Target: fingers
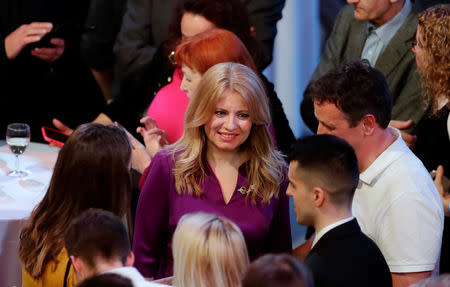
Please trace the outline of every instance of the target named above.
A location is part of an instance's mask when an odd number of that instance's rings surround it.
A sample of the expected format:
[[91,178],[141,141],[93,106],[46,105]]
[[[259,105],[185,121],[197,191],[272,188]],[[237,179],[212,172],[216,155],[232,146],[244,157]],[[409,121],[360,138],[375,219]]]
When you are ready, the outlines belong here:
[[31,54],[35,57],[47,62],[53,62],[57,60],[61,57],[64,52],[65,47],[65,43],[63,39],[59,38],[54,38],[49,42],[54,45],[56,46],[54,47],[34,48],[31,52]]
[[52,23],[46,22],[34,22],[34,23],[22,25],[11,33],[5,38],[5,48],[6,56],[10,59],[14,59],[22,50],[25,46],[31,43],[39,41],[44,35],[51,31],[52,27],[53,27]]
[[48,30],[48,33],[53,28],[53,24],[50,22],[33,22],[27,25],[33,28],[39,28]]
[[52,121],[53,125],[59,130],[65,134],[67,135],[71,135],[73,133],[73,129],[70,128],[65,125],[60,121],[58,119],[54,118]]
[[65,43],[64,39],[60,38],[52,38],[50,41],[50,43],[57,47],[62,48],[60,47],[64,48],[65,47]]
[[133,135],[128,132],[127,131],[127,135],[129,139],[133,149],[138,149],[136,148],[144,147]]
[[52,140],[49,144],[50,147],[56,147],[61,148],[65,145],[64,144],[59,142],[53,141]]
[[439,165],[437,169],[436,170],[436,174],[435,179],[434,181],[436,186],[438,187],[443,185],[443,183],[444,169],[442,165]]
[[417,140],[417,136],[415,135],[409,134],[405,132],[401,131],[402,138],[410,149],[414,148],[415,145]]
[[158,127],[157,126],[156,120],[150,117],[147,116],[140,119],[140,123],[144,125],[147,130],[153,129]]
[[401,130],[404,129],[406,129],[412,126],[413,122],[410,118],[409,120],[405,121],[395,120],[391,120],[389,124],[391,126]]
[[417,140],[417,136],[404,132],[403,130],[408,128],[412,126],[414,122],[410,119],[406,121],[392,120],[390,121],[389,125],[400,130],[403,139],[407,145],[408,147],[412,149],[414,147]]

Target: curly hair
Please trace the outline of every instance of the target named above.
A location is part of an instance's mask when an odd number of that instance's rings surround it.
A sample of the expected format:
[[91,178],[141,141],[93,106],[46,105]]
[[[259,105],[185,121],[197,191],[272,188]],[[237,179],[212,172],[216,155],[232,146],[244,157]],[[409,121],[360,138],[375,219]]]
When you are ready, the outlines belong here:
[[424,52],[424,59],[426,63],[422,69],[418,69],[422,79],[422,83],[424,90],[424,98],[431,114],[436,114],[438,111],[438,99],[444,97],[450,100],[450,83],[449,79],[450,71],[450,4],[438,5],[429,8],[419,14],[418,19],[418,27],[421,31],[418,35],[420,41]]

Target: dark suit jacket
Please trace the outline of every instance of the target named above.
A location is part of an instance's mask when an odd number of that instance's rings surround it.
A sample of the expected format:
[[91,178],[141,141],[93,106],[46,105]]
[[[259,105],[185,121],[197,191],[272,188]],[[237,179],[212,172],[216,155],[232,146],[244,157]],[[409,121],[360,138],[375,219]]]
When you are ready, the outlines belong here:
[[392,286],[391,275],[387,264],[380,250],[372,240],[362,233],[356,219],[338,226],[326,233],[316,244],[312,249],[306,258],[305,263],[310,269],[313,275],[316,287],[331,286],[341,286],[346,287],[375,286],[379,287],[388,286]]
[[[417,13],[413,4],[412,10],[403,24],[392,38],[382,54],[378,57],[375,67],[385,75],[389,88],[393,96],[393,100],[392,119],[399,120],[405,120],[412,119],[416,125],[423,116],[425,108],[423,103],[419,77],[416,67],[415,56],[411,49],[411,42],[415,39],[415,35],[417,26]],[[341,64],[342,62],[350,60],[360,59],[367,36],[366,26],[367,22],[358,20],[354,18],[354,10],[352,5],[346,5],[340,12],[336,19],[332,32],[327,42],[318,65],[311,79],[316,80],[327,72]],[[301,109],[302,116],[305,122],[314,133],[317,129],[317,122],[314,117],[313,110],[313,104],[309,95],[305,93]],[[410,132],[414,131],[414,127],[408,130]]]

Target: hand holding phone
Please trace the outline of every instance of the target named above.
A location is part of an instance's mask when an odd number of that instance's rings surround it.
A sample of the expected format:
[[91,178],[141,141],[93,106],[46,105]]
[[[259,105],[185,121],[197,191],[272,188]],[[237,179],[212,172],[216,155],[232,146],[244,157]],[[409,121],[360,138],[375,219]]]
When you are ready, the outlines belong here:
[[64,24],[54,24],[52,30],[43,36],[38,42],[32,43],[29,45],[31,49],[37,48],[54,47],[55,45],[51,43],[51,39],[56,38],[66,39],[71,37],[78,36],[86,32],[95,30],[95,26],[90,26],[86,27],[81,25],[75,24],[70,24],[66,23]]
[[50,143],[54,143],[57,145],[62,147],[69,136],[55,129],[50,128],[45,126],[44,125],[41,129],[45,141],[46,141]]

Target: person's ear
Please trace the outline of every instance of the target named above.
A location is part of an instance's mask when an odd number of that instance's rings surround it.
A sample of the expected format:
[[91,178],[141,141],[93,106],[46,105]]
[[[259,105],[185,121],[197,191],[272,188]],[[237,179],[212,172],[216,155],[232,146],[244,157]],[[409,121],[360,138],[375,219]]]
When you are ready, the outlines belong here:
[[377,123],[375,117],[371,114],[367,114],[363,116],[360,122],[364,135],[369,136],[367,135],[372,135],[375,129]]
[[312,192],[313,200],[315,207],[322,207],[324,203],[326,195],[325,196],[325,192],[322,188],[318,187],[314,187]]
[[84,268],[84,266],[81,258],[72,255],[69,257],[76,272],[76,273],[81,274],[83,274]]
[[127,267],[129,267],[133,266],[135,259],[134,253],[131,250],[130,253],[128,255],[126,259],[126,263],[125,263]]

